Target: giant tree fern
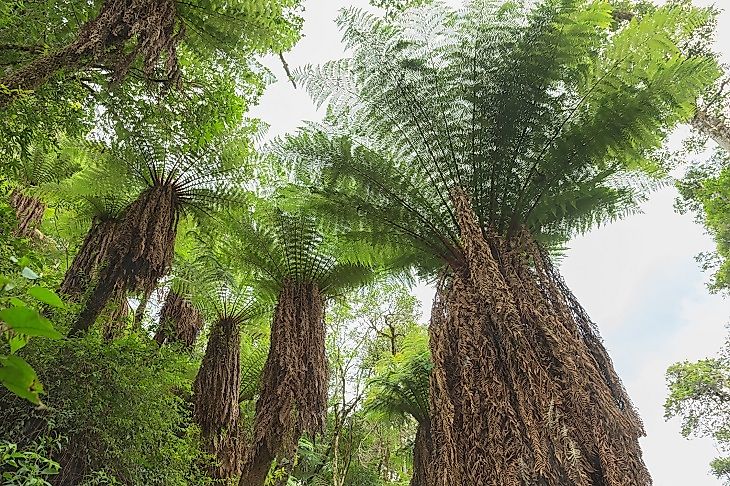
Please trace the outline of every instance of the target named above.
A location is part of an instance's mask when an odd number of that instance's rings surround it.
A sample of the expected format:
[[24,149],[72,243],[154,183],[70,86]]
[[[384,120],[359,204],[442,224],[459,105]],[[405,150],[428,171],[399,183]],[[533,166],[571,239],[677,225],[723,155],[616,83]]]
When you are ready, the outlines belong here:
[[[179,219],[185,214],[195,218],[207,218],[239,198],[242,193],[242,162],[237,151],[230,153],[226,150],[229,139],[219,138],[200,148],[190,149],[175,139],[142,139],[132,137],[118,140],[107,152],[97,169],[88,171],[87,176],[94,179],[98,185],[135,186],[139,195],[125,210],[119,221],[115,239],[107,251],[105,263],[98,276],[96,285],[74,325],[72,333],[79,335],[90,327],[108,300],[114,296],[130,292],[150,290],[168,271],[172,261]],[[236,144],[241,142],[237,139],[230,143]]]
[[[189,51],[217,62],[229,62],[255,52],[287,50],[297,40],[300,21],[294,12],[299,0],[264,0],[227,2],[159,0],[101,0],[70,11],[65,17],[62,13],[66,6],[51,16],[59,24],[49,26],[55,31],[49,38],[56,42],[48,51],[42,46],[23,46],[28,38],[16,40],[12,24],[0,30],[0,38],[8,39],[11,63],[19,66],[0,79],[4,90],[0,97],[0,107],[4,107],[21,95],[24,90],[33,90],[41,86],[52,76],[63,70],[72,73],[93,68],[111,73],[112,81],[120,81],[133,69],[138,70],[146,80],[174,84],[180,81],[181,70],[177,51],[181,43]],[[22,18],[24,13],[37,14],[35,8],[27,11],[18,10],[19,24],[35,20]],[[80,20],[76,10],[85,11],[86,21]]]
[[334,218],[360,224],[373,243],[397,244],[421,272],[440,276],[429,332],[434,365],[430,396],[435,484],[649,485],[638,442],[644,431],[593,325],[551,265],[546,249],[578,232],[633,211],[662,169],[652,156],[673,126],[692,117],[696,97],[718,75],[714,59],[684,55],[679,46],[707,21],[705,12],[682,6],[665,7],[616,27],[609,5],[604,1],[548,0],[531,7],[520,3],[474,0],[455,12],[442,5],[409,10],[388,23],[352,8],[341,15],[340,22],[352,58],[304,69],[299,76],[318,103],[330,102],[330,123],[312,127],[282,143],[281,151],[298,160],[299,175],[315,194],[310,206]]
[[324,317],[325,299],[346,288],[358,285],[371,277],[373,270],[350,257],[344,259],[334,239],[321,233],[315,220],[306,216],[286,214],[260,201],[255,212],[240,212],[234,222],[226,221],[226,237],[222,238],[222,252],[233,264],[252,269],[257,287],[269,293],[276,302],[271,329],[270,347],[261,382],[251,441],[244,456],[240,485],[263,485],[271,463],[277,457],[292,458],[301,434],[315,434],[322,431],[326,411],[327,389],[327,364],[325,356]]

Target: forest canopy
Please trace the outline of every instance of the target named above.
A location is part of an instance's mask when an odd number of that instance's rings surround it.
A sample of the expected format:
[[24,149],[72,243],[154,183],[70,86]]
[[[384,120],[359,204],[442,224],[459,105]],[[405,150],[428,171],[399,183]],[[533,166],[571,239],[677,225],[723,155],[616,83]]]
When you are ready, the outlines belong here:
[[[716,155],[690,167],[678,183],[681,210],[693,211],[717,242],[717,251],[703,261],[714,268],[713,290],[730,286],[729,254],[726,80],[712,41],[718,11],[678,0],[666,3],[594,0],[468,1],[458,5],[427,0],[373,0],[370,8],[344,7],[337,17],[344,58],[290,68],[286,58],[302,37],[308,0],[133,0],[57,1],[13,0],[0,5],[0,384],[0,478],[11,485],[394,485],[647,486],[653,483],[639,443],[646,431],[595,324],[563,279],[557,265],[572,238],[636,213],[654,190],[669,184],[676,161],[711,138],[720,146]],[[708,434],[724,445],[724,435],[697,424],[722,421],[725,412],[706,406],[703,382],[722,392],[725,358],[672,366],[667,415],[684,417],[684,434]],[[249,115],[275,78],[267,66],[273,58],[295,90],[305,91],[326,115],[272,140],[265,122]],[[699,134],[680,150],[669,150],[668,137],[684,123]],[[426,285],[436,293],[423,316],[415,284]],[[712,464],[718,477],[728,469],[722,457]]]

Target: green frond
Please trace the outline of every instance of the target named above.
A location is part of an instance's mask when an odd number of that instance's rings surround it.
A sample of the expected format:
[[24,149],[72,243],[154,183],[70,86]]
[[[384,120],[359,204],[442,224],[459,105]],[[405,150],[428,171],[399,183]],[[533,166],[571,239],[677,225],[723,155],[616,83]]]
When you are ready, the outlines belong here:
[[[616,27],[608,1],[546,0],[539,3],[476,0],[455,11],[442,4],[409,9],[389,21],[355,9],[345,9],[338,20],[352,57],[316,67],[307,66],[296,74],[317,104],[329,103],[326,123],[306,126],[299,134],[278,141],[277,156],[292,163],[291,172],[316,195],[315,207],[333,221],[361,219],[372,234],[447,263],[459,258],[460,241],[451,200],[453,189],[465,190],[485,231],[495,231],[510,238],[524,227],[542,241],[563,242],[575,233],[634,211],[646,192],[637,188],[635,173],[641,170],[657,179],[665,175],[649,162],[672,128],[691,117],[696,99],[718,76],[718,67],[710,55],[684,55],[682,47],[708,20],[708,11],[681,5],[666,6]],[[431,258],[421,270],[432,273]]]
[[419,328],[406,336],[403,341],[402,350],[396,354],[385,358],[378,364],[375,377],[369,380],[364,409],[370,415],[383,420],[398,420],[409,416],[420,422],[428,420],[429,400],[429,378],[432,366],[428,344],[428,336],[425,329]]

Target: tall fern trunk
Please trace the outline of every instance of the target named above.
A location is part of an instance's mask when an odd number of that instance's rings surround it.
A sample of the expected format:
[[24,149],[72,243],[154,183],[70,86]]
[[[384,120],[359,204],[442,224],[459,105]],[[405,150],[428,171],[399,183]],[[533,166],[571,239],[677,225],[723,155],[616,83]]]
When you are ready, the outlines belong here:
[[223,318],[213,324],[203,360],[193,385],[194,399],[194,420],[199,425],[208,452],[216,457],[219,464],[211,469],[211,475],[220,479],[228,479],[238,474],[240,462],[239,430],[238,426],[239,412],[239,397],[241,381],[240,362],[240,331],[238,323],[234,320]]
[[167,295],[165,302],[160,313],[159,326],[154,338],[157,343],[161,346],[166,343],[180,343],[185,348],[189,350],[193,348],[203,324],[203,319],[200,312],[190,301],[171,289]]
[[[172,0],[106,0],[96,18],[86,23],[81,29],[73,42],[55,51],[37,58],[0,79],[0,83],[9,89],[0,93],[0,108],[4,108],[21,95],[21,91],[31,91],[40,87],[55,74],[63,70],[75,71],[99,63],[110,64],[105,67],[115,70],[115,80],[120,80],[127,72],[132,62],[139,56],[144,59],[145,75],[150,75],[162,54],[166,57],[165,72],[171,81],[177,81],[179,74],[177,63],[176,49],[184,30],[176,31],[176,2]],[[135,45],[125,51],[125,44],[134,39]]]
[[117,222],[111,218],[104,220],[97,220],[93,222],[71,264],[65,274],[59,290],[65,296],[73,300],[80,300],[87,290],[104,259],[114,239]]
[[15,236],[28,237],[32,236],[35,230],[42,220],[46,207],[42,201],[34,197],[24,194],[19,190],[13,190],[10,199],[10,204],[15,211],[18,222],[18,224],[14,232]]
[[730,120],[723,120],[710,114],[704,110],[698,110],[692,121],[692,125],[697,129],[713,139],[721,148],[730,153]]
[[172,261],[178,221],[177,197],[173,187],[162,185],[147,189],[126,210],[120,221],[113,241],[109,248],[106,260],[99,272],[98,281],[83,309],[72,327],[71,336],[77,336],[87,331],[93,324],[112,297],[120,299],[130,292],[146,291],[154,288],[160,278],[168,272]]
[[273,459],[292,459],[301,434],[315,434],[323,431],[326,412],[328,375],[325,347],[324,304],[323,297],[315,283],[286,281],[279,295],[273,318],[269,353],[263,372],[259,397],[256,406],[252,441],[244,457],[240,486],[262,486]]
[[416,434],[413,452],[413,474],[410,482],[410,486],[429,486],[432,482],[432,450],[430,421],[427,419],[419,422]]
[[508,242],[497,236],[483,236],[467,197],[457,193],[454,197],[464,253],[464,264],[441,280],[431,314],[430,341],[434,366],[430,382],[432,435],[434,448],[434,485],[475,484],[487,486],[519,485],[552,486],[644,486],[652,483],[641,456],[638,438],[644,435],[643,426],[615,372],[595,328],[537,245],[527,234]]

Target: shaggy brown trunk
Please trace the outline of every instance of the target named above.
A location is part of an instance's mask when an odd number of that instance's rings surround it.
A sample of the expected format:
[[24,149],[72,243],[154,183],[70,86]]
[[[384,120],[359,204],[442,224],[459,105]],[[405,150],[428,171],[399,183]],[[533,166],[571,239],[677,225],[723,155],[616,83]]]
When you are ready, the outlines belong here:
[[208,451],[218,459],[219,464],[211,469],[211,473],[215,478],[228,479],[238,474],[240,462],[240,450],[238,420],[239,416],[239,398],[241,378],[240,371],[240,332],[238,322],[224,318],[213,324],[202,363],[193,385],[194,399],[194,420],[199,426]]
[[697,129],[713,139],[719,146],[729,153],[730,153],[730,124],[729,122],[713,116],[704,110],[698,110],[695,115],[692,121],[692,125]]
[[97,220],[93,222],[71,264],[65,274],[59,290],[65,296],[73,300],[80,300],[87,290],[96,273],[103,261],[108,250],[114,239],[117,222],[113,219]]
[[18,190],[13,190],[10,197],[10,204],[15,211],[18,222],[18,226],[14,231],[15,236],[26,237],[31,237],[35,230],[42,220],[46,207],[42,201],[36,198],[24,194]]
[[201,314],[197,308],[195,308],[191,302],[174,291],[170,290],[167,295],[165,302],[160,313],[159,326],[154,338],[157,343],[161,346],[166,343],[179,343],[189,350],[193,348],[203,324],[203,319]]
[[[7,106],[21,94],[18,90],[35,90],[44,84],[51,76],[64,69],[75,71],[97,63],[110,63],[117,82],[124,77],[133,61],[138,57],[143,58],[145,76],[151,77],[160,58],[165,57],[165,74],[171,82],[178,82],[179,76],[176,48],[184,32],[182,28],[175,32],[177,24],[176,2],[172,0],[106,0],[96,18],[86,23],[80,30],[75,40],[70,44],[58,50],[37,58],[0,79],[0,84],[12,91],[0,93],[0,108]],[[134,40],[134,46],[124,51],[129,40]]]
[[120,221],[113,241],[109,248],[105,264],[100,270],[97,284],[71,330],[71,336],[77,336],[87,331],[113,296],[120,298],[131,292],[147,291],[154,288],[160,278],[166,274],[172,261],[178,221],[177,200],[174,188],[170,186],[156,186],[146,190],[128,207]]
[[433,307],[430,330],[431,351],[434,363],[430,385],[434,477],[432,485],[535,486],[644,486],[652,483],[643,461],[638,441],[645,431],[616,373],[595,328],[553,268],[548,258],[527,234],[509,242],[496,235],[484,236],[466,196],[455,192],[454,199],[463,247],[463,265],[441,280]]
[[429,419],[419,422],[416,434],[413,452],[413,475],[410,482],[410,486],[427,486],[433,483],[431,476],[432,470],[432,466],[431,462],[432,458],[431,431]]
[[252,441],[246,451],[239,486],[262,486],[272,461],[275,457],[292,460],[301,434],[315,435],[323,430],[326,412],[328,375],[325,347],[324,306],[322,295],[315,283],[286,281],[279,295],[272,322],[270,350],[263,372],[260,393],[256,408]]

